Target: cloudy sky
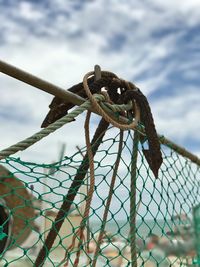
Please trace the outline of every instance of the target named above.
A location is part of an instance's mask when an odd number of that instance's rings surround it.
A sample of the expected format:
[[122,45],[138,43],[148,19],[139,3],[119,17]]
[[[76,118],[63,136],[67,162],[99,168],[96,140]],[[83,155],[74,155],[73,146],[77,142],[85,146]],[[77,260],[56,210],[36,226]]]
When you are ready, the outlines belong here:
[[[147,97],[150,103],[158,132],[162,134],[200,156],[200,125],[199,121],[200,113],[200,77],[199,73],[200,65],[200,0],[170,0],[166,1],[160,0],[134,0],[130,1],[120,0],[103,0],[89,1],[75,0],[71,1],[59,0],[30,1],[26,0],[0,0],[0,59],[5,61],[66,89],[72,85],[81,81],[84,74],[92,70],[95,64],[99,64],[103,70],[109,70],[115,72],[118,76],[135,83]],[[52,99],[52,96],[38,90],[0,73],[0,94],[1,98],[0,113],[0,149],[3,149],[27,137],[40,130],[40,126],[48,110],[48,106]],[[52,135],[23,152],[16,154],[23,160],[45,163],[58,159],[59,150],[62,143],[67,143],[66,154],[70,154],[74,151],[76,145],[84,146],[84,133],[83,128],[85,113],[75,122],[65,126]],[[96,123],[95,119],[91,126],[92,131]]]
[[[181,0],[165,1],[158,0],[150,1],[116,1],[112,0],[84,1],[68,1],[60,0],[28,1],[0,0],[0,27],[1,39],[0,58],[5,61],[58,85],[67,88],[80,81],[85,73],[93,69],[94,64],[100,64],[103,69],[113,71],[119,76],[136,83],[149,99],[158,132],[162,134],[195,153],[200,154],[200,125],[199,121],[200,111],[199,105],[200,101],[200,78],[199,74],[200,62],[200,2],[196,0],[180,1]],[[38,131],[42,121],[48,110],[48,105],[53,97],[7,76],[0,74],[0,89],[1,95],[0,118],[1,127],[0,134],[1,141],[0,148],[2,149]],[[69,150],[76,144],[84,144],[84,139],[79,135],[69,136],[69,126],[65,126],[55,134],[24,152],[18,154],[22,159],[51,161],[57,157],[60,144],[66,142]],[[83,116],[75,123],[70,124],[70,131],[75,131],[84,121]]]

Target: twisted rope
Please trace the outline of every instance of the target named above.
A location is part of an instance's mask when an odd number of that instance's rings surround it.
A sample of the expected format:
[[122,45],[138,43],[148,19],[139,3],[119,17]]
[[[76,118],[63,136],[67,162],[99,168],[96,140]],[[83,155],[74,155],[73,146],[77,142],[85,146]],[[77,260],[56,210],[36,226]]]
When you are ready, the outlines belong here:
[[96,265],[97,259],[100,249],[100,245],[102,241],[103,236],[107,220],[107,218],[111,202],[112,198],[113,190],[114,192],[114,187],[116,179],[117,173],[119,166],[121,157],[123,142],[123,132],[124,131],[120,130],[120,136],[118,149],[116,161],[115,160],[115,165],[112,178],[111,181],[109,192],[107,200],[103,217],[102,222],[102,224],[100,232],[97,243],[97,245],[94,256],[94,259],[92,263],[92,267],[95,267]]
[[[68,102],[79,105],[83,103],[85,99],[77,95],[77,91],[82,88],[82,83],[75,86],[68,90],[67,91],[57,86],[39,78],[12,65],[0,60],[0,71],[3,73],[32,86],[55,96]],[[183,148],[166,138],[159,135],[161,143],[171,148],[181,155],[189,159],[200,166],[200,158]],[[31,144],[23,149],[20,141],[20,149],[14,149],[14,145],[8,148],[12,150],[6,154],[6,149],[0,152],[0,159],[2,159],[21,150],[28,148]],[[114,73],[110,72],[100,71],[104,76],[108,75],[117,78],[117,77]],[[126,122],[126,118],[122,117],[121,116],[121,120]],[[26,138],[24,141],[25,142]]]
[[[92,72],[88,72],[84,77],[83,79],[83,83],[84,89],[93,106],[96,110],[106,121],[110,123],[114,126],[122,130],[134,129],[137,127],[139,119],[140,119],[140,113],[139,108],[136,103],[137,102],[134,102],[135,108],[135,120],[130,124],[123,124],[116,121],[115,119],[108,115],[98,103],[91,92],[90,91],[88,84],[88,81],[87,81],[90,76],[94,74],[93,70]],[[102,72],[105,73],[107,72]],[[128,83],[127,84],[128,86]]]
[[69,253],[73,250],[75,245],[75,241],[77,237],[79,238],[78,249],[76,254],[76,258],[74,262],[74,267],[78,266],[80,256],[81,248],[83,242],[84,236],[84,230],[86,225],[86,221],[89,215],[89,212],[94,191],[95,182],[94,173],[94,165],[92,147],[91,148],[89,129],[89,124],[91,113],[92,112],[88,111],[86,116],[85,125],[85,138],[87,149],[89,163],[90,177],[90,185],[87,198],[86,200],[86,204],[85,209],[81,223],[79,228],[74,235],[72,240],[72,244],[70,246],[66,251],[64,258],[62,261],[63,262],[67,259],[65,265],[64,263],[64,267],[68,267],[69,257]]
[[180,146],[171,141],[163,136],[159,135],[159,139],[160,143],[168,147],[176,152],[180,155],[190,160],[194,163],[198,165],[199,167],[200,165],[200,158],[190,152],[183,147]]
[[120,104],[122,105],[111,104],[108,102],[100,103],[100,104],[106,111],[106,108],[108,108],[114,112],[118,112],[127,110],[131,110],[132,108],[132,103],[131,101],[127,104]]
[[130,235],[131,253],[131,257],[132,267],[137,267],[137,260],[136,241],[136,189],[137,169],[137,159],[138,151],[139,135],[137,131],[134,132],[133,147],[132,157],[131,168],[131,183],[130,190],[131,188],[130,199]]
[[[42,267],[45,261],[48,256],[52,246],[61,227],[64,221],[67,216],[71,206],[76,196],[79,189],[83,182],[85,176],[88,170],[89,166],[88,154],[86,153],[78,169],[75,177],[67,193],[64,197],[63,202],[49,232],[44,244],[39,253],[35,262],[35,267]],[[96,130],[93,138],[91,142],[93,154],[95,155],[102,141],[106,131],[110,125],[103,119],[102,118]]]
[[80,254],[81,250],[81,246],[83,242],[84,228],[85,230],[86,222],[87,218],[88,220],[90,208],[93,195],[95,186],[95,178],[94,165],[94,161],[92,149],[90,142],[89,125],[89,123],[91,112],[89,111],[88,110],[85,122],[85,137],[87,149],[88,157],[89,161],[90,179],[90,185],[88,194],[86,202],[86,205],[82,221],[81,220],[80,231],[80,237],[78,246],[78,250],[76,256],[75,262],[74,263],[74,267],[77,267],[79,262]]
[[31,136],[1,151],[0,152],[0,159],[6,158],[6,157],[16,153],[19,151],[22,151],[26,149],[42,139],[52,133],[66,124],[70,122],[84,111],[90,107],[91,105],[89,101],[87,101],[84,103],[69,114],[68,114],[47,127],[38,132]]
[[[22,151],[26,149],[34,144],[63,126],[68,123],[72,121],[79,115],[86,110],[88,110],[91,106],[91,102],[92,101],[88,100],[80,106],[78,107],[70,113],[55,122],[51,124],[47,127],[38,132],[31,136],[1,151],[0,152],[0,159],[3,159],[7,157],[20,151]],[[118,105],[120,106],[115,105],[112,107],[112,111],[118,112],[119,111],[129,110],[131,108],[130,103],[126,105]],[[103,95],[99,94],[95,94],[94,97],[97,102],[104,101],[105,101],[105,97]],[[102,107],[108,112],[111,112],[110,107],[109,108],[103,104],[102,103]]]

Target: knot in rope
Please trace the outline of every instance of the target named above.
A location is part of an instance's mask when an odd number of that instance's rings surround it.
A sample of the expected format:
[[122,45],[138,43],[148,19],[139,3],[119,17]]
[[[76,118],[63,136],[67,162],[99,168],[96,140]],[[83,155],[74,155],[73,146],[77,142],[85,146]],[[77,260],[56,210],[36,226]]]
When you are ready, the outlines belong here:
[[[137,126],[140,119],[140,111],[136,101],[133,101],[132,106],[132,108],[135,114],[135,119],[129,124],[124,124],[117,121],[116,117],[115,117],[109,113],[105,112],[105,108],[102,108],[102,105],[98,103],[98,102],[94,96],[91,92],[89,87],[88,84],[88,78],[93,75],[94,75],[94,72],[93,71],[86,74],[83,79],[83,87],[86,93],[94,108],[106,121],[110,123],[114,126],[122,130],[125,130],[136,129]],[[103,75],[108,75],[109,72],[102,72]],[[112,106],[108,105],[110,101],[108,101],[107,106],[108,108]],[[123,106],[119,108],[124,108],[124,106]],[[113,77],[116,78],[116,77],[117,76]]]

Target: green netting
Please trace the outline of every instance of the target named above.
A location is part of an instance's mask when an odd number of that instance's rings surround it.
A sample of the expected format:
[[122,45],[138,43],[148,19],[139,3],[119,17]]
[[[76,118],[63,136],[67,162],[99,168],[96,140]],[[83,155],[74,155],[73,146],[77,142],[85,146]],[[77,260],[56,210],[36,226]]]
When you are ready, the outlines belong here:
[[196,261],[193,261],[198,265],[196,266],[200,266],[200,206],[199,204],[193,208],[193,215],[194,227],[195,237],[195,241],[196,247],[197,257]]
[[[193,223],[193,208],[200,203],[199,185],[200,179],[199,167],[188,159],[181,156],[169,147],[162,145],[163,163],[160,170],[158,180],[154,177],[142,153],[141,144],[138,148],[137,173],[137,179],[131,186],[133,145],[133,131],[128,131],[124,133],[123,148],[107,220],[105,227],[104,237],[100,247],[96,266],[197,266],[198,263],[196,253],[194,228]],[[33,266],[39,251],[44,244],[46,237],[54,222],[57,213],[82,161],[82,154],[86,153],[85,147],[72,155],[65,155],[62,161],[51,164],[44,164],[25,162],[18,158],[10,157],[0,161],[0,193],[1,197],[0,208],[0,243],[1,257],[0,266]],[[102,219],[105,208],[118,149],[119,135],[115,129],[110,129],[107,133],[94,158],[95,174],[95,189],[90,210],[90,215],[87,219],[81,251],[79,266],[91,266],[97,244],[98,236],[102,226]],[[44,266],[64,266],[66,261],[62,261],[82,220],[86,201],[89,183],[89,171],[68,213],[64,215],[66,219],[50,251],[46,253],[46,258]],[[79,237],[77,237],[74,248],[67,256],[69,261],[69,266],[73,266],[76,257],[77,247]],[[130,228],[130,204],[135,213],[136,224]],[[132,187],[135,182],[136,188]]]

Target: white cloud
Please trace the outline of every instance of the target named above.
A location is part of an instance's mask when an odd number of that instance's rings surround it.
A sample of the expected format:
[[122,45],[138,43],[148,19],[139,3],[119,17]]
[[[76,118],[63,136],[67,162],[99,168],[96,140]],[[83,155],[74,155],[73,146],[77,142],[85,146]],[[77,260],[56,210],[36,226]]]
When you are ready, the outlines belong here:
[[28,2],[24,1],[20,2],[19,5],[18,12],[17,12],[19,16],[24,18],[24,19],[37,21],[38,20],[42,18],[43,17],[42,13],[38,10],[34,9],[32,4]]
[[[198,122],[200,115],[199,102],[200,104],[200,96],[199,92],[192,88],[188,88],[187,92],[184,91],[182,94],[178,94],[174,96],[168,96],[164,98],[158,100],[154,102],[154,106],[153,110],[155,115],[155,119],[157,122],[157,127],[159,132],[169,138],[176,141],[180,145],[188,147],[189,143],[184,145],[184,141],[189,139],[191,143],[192,142],[200,143],[199,133],[200,129],[200,125]],[[197,146],[194,152],[198,153],[200,150]]]

